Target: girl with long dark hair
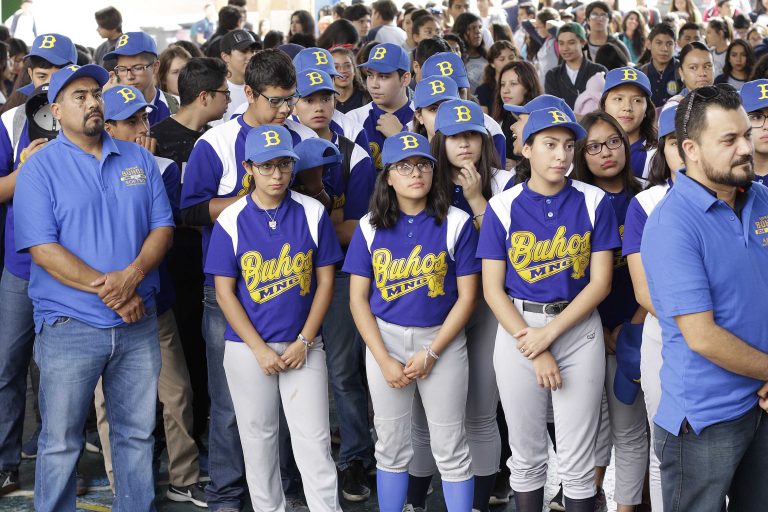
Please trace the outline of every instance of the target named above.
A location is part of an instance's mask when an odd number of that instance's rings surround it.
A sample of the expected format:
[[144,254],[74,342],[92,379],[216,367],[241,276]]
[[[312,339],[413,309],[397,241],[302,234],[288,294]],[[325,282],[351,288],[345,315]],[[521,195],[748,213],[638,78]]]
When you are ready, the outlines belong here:
[[736,39],[730,44],[726,52],[726,59],[722,74],[716,77],[714,84],[727,83],[733,86],[737,90],[741,90],[741,88],[750,78],[755,67],[756,59],[754,52],[748,42],[740,39]]
[[467,74],[469,78],[471,91],[474,91],[482,82],[483,73],[488,63],[487,53],[484,45],[482,31],[482,20],[476,15],[468,12],[462,14],[457,17],[453,26],[452,31],[461,37],[467,48],[467,52],[464,58]]
[[499,79],[502,68],[509,63],[519,59],[519,54],[517,49],[511,41],[502,40],[494,43],[488,51],[488,64],[485,68],[482,82],[474,92],[485,114],[491,114],[494,97],[494,93],[497,89]]

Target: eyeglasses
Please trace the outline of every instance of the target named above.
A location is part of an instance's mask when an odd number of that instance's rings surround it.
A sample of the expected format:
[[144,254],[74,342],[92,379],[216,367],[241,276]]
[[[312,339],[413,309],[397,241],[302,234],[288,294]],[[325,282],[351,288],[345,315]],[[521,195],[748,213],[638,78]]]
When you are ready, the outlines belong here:
[[248,160],[248,162],[260,175],[265,177],[273,175],[276,168],[278,169],[281,174],[287,174],[292,173],[294,164],[293,159],[287,159],[274,163],[254,163]]
[[280,108],[283,104],[287,104],[291,108],[295,106],[298,101],[298,97],[296,94],[289,96],[282,97],[278,96],[270,97],[258,92],[259,95],[267,99],[271,108]]
[[139,64],[128,67],[124,66],[116,66],[113,71],[119,75],[125,75],[129,71],[134,75],[140,74],[144,72],[154,65],[154,61],[147,64]]
[[428,160],[424,160],[415,164],[404,162],[390,165],[389,169],[394,170],[401,176],[411,176],[415,168],[422,174],[428,174],[432,172],[434,168],[434,163]]
[[205,92],[214,93],[220,93],[225,95],[226,96],[226,100],[229,101],[231,100],[231,91],[229,90],[208,90]]
[[748,115],[752,128],[757,129],[761,128],[764,126],[766,118],[766,114],[759,112],[753,112],[748,114]]
[[593,155],[597,155],[601,153],[604,146],[610,150],[618,149],[623,146],[623,141],[621,137],[615,136],[617,137],[612,137],[601,143],[596,143],[598,142],[588,144],[585,146],[585,150],[588,154]]
[[688,125],[690,118],[692,108],[697,98],[701,98],[703,102],[708,102],[718,97],[721,93],[728,92],[736,93],[736,91],[730,84],[718,84],[716,85],[701,87],[693,90],[690,94],[683,121],[683,140],[689,139],[688,130]]
[[608,18],[608,14],[603,12],[592,12],[589,17],[593,20],[603,19],[607,19]]

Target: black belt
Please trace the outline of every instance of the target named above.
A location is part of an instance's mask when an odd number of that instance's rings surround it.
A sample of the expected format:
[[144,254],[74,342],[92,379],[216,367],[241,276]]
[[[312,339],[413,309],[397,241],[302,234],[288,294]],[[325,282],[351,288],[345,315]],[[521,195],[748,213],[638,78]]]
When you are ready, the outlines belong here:
[[548,315],[553,316],[557,315],[563,312],[570,303],[567,301],[562,301],[550,303],[542,303],[526,301],[523,301],[523,311]]

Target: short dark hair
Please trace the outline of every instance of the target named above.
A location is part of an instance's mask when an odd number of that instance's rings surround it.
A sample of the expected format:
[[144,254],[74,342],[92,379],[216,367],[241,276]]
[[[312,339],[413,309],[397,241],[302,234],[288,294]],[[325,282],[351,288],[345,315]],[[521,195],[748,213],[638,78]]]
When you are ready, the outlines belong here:
[[190,41],[184,40],[179,40],[168,46],[177,46],[182,48],[188,52],[190,56],[196,58],[205,56],[200,47],[196,44]]
[[684,31],[691,30],[695,30],[701,32],[703,27],[698,23],[692,21],[688,21],[681,26],[678,32],[678,38],[682,37]]
[[651,30],[648,36],[648,41],[652,41],[656,37],[659,35],[666,35],[673,39],[674,42],[677,39],[674,28],[670,25],[666,23],[657,23]]
[[346,19],[340,18],[331,23],[317,40],[318,47],[330,50],[333,46],[343,44],[349,44],[353,46],[357,45],[359,41],[359,35],[355,27],[352,22]]
[[[742,107],[740,94],[729,84],[719,84],[712,86],[702,87],[701,90],[706,89],[709,93],[713,89],[717,92],[713,97],[703,100],[697,92],[698,89],[693,91],[684,98],[679,105],[675,114],[675,131],[678,143],[678,150],[681,158],[685,161],[685,153],[682,146],[685,139],[690,139],[699,143],[702,132],[706,125],[706,114],[708,109],[712,107],[718,107],[725,110],[736,110]],[[688,118],[686,123],[686,114]]]
[[610,70],[629,66],[629,60],[627,56],[617,44],[608,39],[607,43],[599,47],[595,55],[595,63],[603,65],[606,69]]
[[[737,29],[747,29],[752,25],[751,21],[748,16],[742,13],[737,13],[733,18],[733,27]],[[758,2],[761,3],[763,2]]]
[[354,4],[345,8],[342,17],[350,21],[355,21],[367,16],[371,16],[371,9],[363,4]]
[[99,27],[108,30],[115,30],[122,31],[122,17],[120,12],[114,7],[110,6],[95,12],[95,18]]
[[678,61],[679,61],[679,66],[682,67],[686,58],[688,54],[695,50],[703,51],[709,53],[708,47],[703,43],[699,41],[693,41],[693,42],[686,44],[681,50]]
[[228,0],[228,5],[232,5],[245,8],[247,5],[247,0]]
[[427,14],[417,18],[417,19],[412,22],[412,28],[411,33],[414,35],[418,34],[419,30],[430,21],[434,21],[439,28],[440,24],[436,17],[431,15]]
[[284,38],[285,37],[283,32],[275,30],[271,30],[264,35],[263,44],[264,49],[274,48],[282,44],[283,44]]
[[427,38],[420,41],[414,51],[414,59],[422,67],[428,58],[438,53],[445,52],[451,52],[451,48],[443,38],[435,36],[436,37]]
[[6,42],[11,38],[9,28],[4,25],[0,25],[0,41],[5,42]]
[[272,48],[263,50],[256,52],[247,65],[245,75],[245,82],[254,92],[262,92],[265,88],[270,86],[286,88],[296,87],[296,75],[295,68],[291,59],[288,55],[277,49]]
[[238,28],[243,15],[241,9],[232,5],[228,5],[221,8],[218,13],[218,27],[217,32],[222,33],[222,34],[235,29]]
[[[459,45],[462,58],[466,55],[467,50],[466,45],[462,39],[462,38],[457,35],[453,33],[443,34],[443,38],[446,42],[451,41],[455,42]],[[446,51],[452,51],[450,45]]]
[[33,55],[27,58],[27,69],[37,69],[35,68],[43,69],[50,69],[54,67],[59,67],[61,66],[56,66],[47,60],[41,57]]
[[227,75],[227,67],[220,59],[205,57],[189,59],[179,72],[178,83],[178,89],[180,100],[180,105],[184,106],[193,103],[200,93],[200,92],[218,89],[225,82]]
[[372,11],[378,12],[382,20],[386,22],[390,22],[394,20],[398,13],[398,9],[395,3],[391,0],[376,0],[372,5]]
[[598,0],[589,3],[586,7],[585,12],[585,17],[588,19],[591,13],[595,8],[599,8],[606,12],[609,16],[609,20],[610,22],[610,17],[612,13],[611,9],[607,3],[600,0]]

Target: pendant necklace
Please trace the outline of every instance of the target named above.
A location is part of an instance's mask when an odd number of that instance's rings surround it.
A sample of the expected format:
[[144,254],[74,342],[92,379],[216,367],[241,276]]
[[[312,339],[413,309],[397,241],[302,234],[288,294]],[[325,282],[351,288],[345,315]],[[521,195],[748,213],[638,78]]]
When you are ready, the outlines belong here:
[[271,230],[275,230],[277,226],[277,217],[279,209],[282,205],[282,201],[275,210],[275,214],[273,218],[267,209],[262,209],[262,210],[267,216],[269,218],[268,225]]

